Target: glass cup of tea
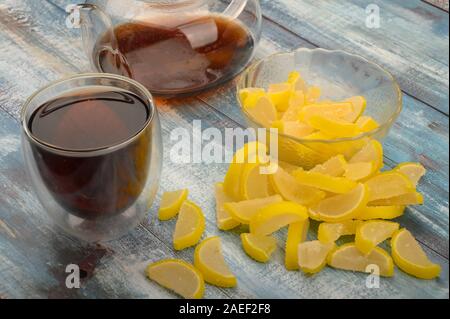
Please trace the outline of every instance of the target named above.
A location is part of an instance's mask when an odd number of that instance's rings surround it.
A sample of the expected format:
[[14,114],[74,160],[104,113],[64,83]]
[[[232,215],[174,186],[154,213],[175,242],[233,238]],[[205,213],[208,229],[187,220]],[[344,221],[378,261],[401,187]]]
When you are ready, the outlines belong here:
[[162,149],[161,132],[158,114],[151,95],[145,87],[135,81],[122,76],[107,74],[82,74],[67,78],[51,84],[40,90],[30,97],[23,106],[21,115],[22,131],[22,145],[25,163],[35,191],[43,206],[56,224],[72,235],[89,242],[107,241],[122,236],[141,222],[148,212],[155,197],[160,182]]

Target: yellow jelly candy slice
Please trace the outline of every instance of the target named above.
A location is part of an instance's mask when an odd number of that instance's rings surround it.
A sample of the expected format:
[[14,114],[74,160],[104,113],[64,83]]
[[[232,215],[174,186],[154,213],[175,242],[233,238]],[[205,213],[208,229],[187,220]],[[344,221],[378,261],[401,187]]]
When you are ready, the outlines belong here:
[[299,169],[292,173],[295,178],[296,178],[297,182],[303,185],[316,188],[330,192],[335,193],[341,194],[349,192],[357,186],[357,183],[348,179],[341,177],[335,177],[323,174]]
[[175,250],[181,250],[186,248],[192,246],[196,245],[200,239],[205,229],[205,218],[200,207],[199,207],[194,203],[188,200],[186,200],[182,205],[180,211],[173,236],[173,242]]
[[399,217],[403,215],[406,207],[399,205],[397,206],[368,206],[364,208],[361,214],[356,217],[360,220],[383,219],[393,219]]
[[290,224],[304,221],[309,218],[305,207],[292,202],[281,202],[279,203],[272,204],[263,208],[254,216],[250,219],[250,232],[259,235],[268,235]]
[[365,183],[368,187],[370,192],[369,201],[373,201],[382,199],[386,199],[405,194],[414,192],[415,188],[411,182],[404,174],[393,171],[381,173],[369,179]]
[[257,235],[248,233],[244,233],[240,235],[242,244],[244,250],[250,257],[259,262],[264,263],[268,261],[275,250],[277,245],[277,241],[274,237],[270,236]]
[[421,163],[402,163],[397,166],[396,169],[397,170],[407,176],[410,180],[415,188],[418,184],[421,178],[426,174],[426,170]]
[[273,194],[269,180],[269,175],[260,173],[263,166],[258,163],[247,163],[244,167],[241,177],[240,182],[240,198],[246,200],[267,197]]
[[284,170],[286,172],[290,174],[294,171],[301,168],[300,166],[289,163],[289,162],[280,161],[278,162],[279,168],[280,168]]
[[202,242],[196,247],[194,255],[194,264],[196,268],[200,270],[206,282],[219,287],[233,287],[237,285],[237,280],[227,265],[222,252],[220,237],[210,237]]
[[325,222],[320,224],[318,230],[318,240],[325,243],[334,242],[338,240],[342,236],[351,235],[355,234],[357,225],[361,222],[353,220],[349,220],[344,222],[336,223],[327,223]]
[[295,202],[301,205],[308,206],[321,200],[326,196],[325,192],[319,190],[308,186],[305,186],[297,182],[296,178],[295,178],[280,167],[279,167],[276,173],[270,176],[269,178],[275,191],[279,194],[286,200]]
[[287,135],[298,138],[302,138],[303,137],[311,134],[314,130],[313,128],[308,125],[298,121],[285,121],[280,120],[272,122],[272,127],[278,129],[279,133]]
[[394,267],[393,260],[387,252],[379,247],[375,247],[370,254],[366,255],[360,252],[354,243],[349,243],[339,247],[330,253],[328,257],[328,265],[334,268],[360,272],[367,272],[369,273],[373,271],[372,265],[378,266],[380,276],[391,277],[394,275]]
[[440,265],[431,262],[422,248],[409,231],[405,229],[401,229],[394,234],[391,240],[392,255],[396,265],[405,272],[418,278],[425,279],[433,279],[439,276],[441,271]]
[[361,134],[360,128],[355,124],[347,122],[342,120],[336,119],[332,119],[317,115],[313,115],[315,116],[310,117],[307,123],[314,128],[326,134],[335,138],[352,137]]
[[165,221],[175,217],[178,213],[183,202],[187,199],[188,195],[188,189],[179,190],[170,192],[165,192],[162,196],[160,208],[158,214],[159,219]]
[[242,172],[250,158],[253,158],[255,163],[257,158],[263,154],[267,154],[267,148],[264,144],[257,142],[251,142],[246,144],[234,154],[233,158],[224,180],[224,189],[227,195],[231,197],[236,201],[241,199],[241,194],[240,189]]
[[[329,140],[333,138],[333,137],[328,135],[323,132],[318,131],[304,137],[304,139],[311,140]],[[320,146],[321,148],[323,144],[320,144]],[[308,146],[310,146],[309,143]]]
[[257,101],[253,107],[246,107],[245,109],[248,114],[259,124],[263,127],[269,128],[273,121],[277,120],[278,116],[277,110],[275,106],[270,98],[266,96],[261,96]]
[[423,195],[417,192],[412,192],[404,194],[397,196],[391,197],[391,198],[375,200],[374,201],[370,201],[368,205],[371,206],[399,206],[419,205],[423,205],[424,201]]
[[303,107],[300,113],[300,119],[303,121],[308,121],[311,117],[319,115],[327,118],[338,119],[344,120],[347,116],[353,112],[353,108],[351,103],[339,102],[333,102],[329,103],[312,104]]
[[378,128],[379,126],[379,125],[372,117],[368,116],[361,116],[356,122],[357,126],[358,125],[362,132],[369,132]]
[[362,181],[367,179],[372,176],[375,172],[376,163],[375,165],[374,162],[360,162],[358,163],[348,163],[345,168],[345,170],[344,177],[354,181]]
[[281,120],[286,121],[298,121],[301,110],[304,105],[304,96],[303,92],[299,91],[296,91],[292,93],[292,94],[289,101],[289,106],[287,110],[285,111],[281,117]]
[[306,240],[310,224],[309,219],[303,220],[305,221],[294,223],[289,225],[285,249],[285,266],[287,270],[298,270],[299,266],[298,255],[298,245]]
[[347,117],[346,120],[350,122],[356,122],[360,116],[364,113],[365,109],[366,109],[367,103],[366,99],[362,96],[355,96],[345,100],[344,102],[349,102],[352,104],[353,108],[353,112],[352,116]]
[[292,84],[288,83],[282,83],[278,84],[273,84],[269,86],[268,92],[268,96],[278,111],[283,112],[284,112],[288,109],[289,105],[290,97],[291,97],[293,92],[293,88]]
[[358,225],[355,236],[355,244],[358,249],[364,254],[368,254],[378,245],[393,235],[393,233],[399,229],[399,224],[394,222],[385,221],[377,220],[373,220],[364,222]]
[[229,230],[234,228],[240,225],[239,221],[235,220],[228,211],[224,209],[224,204],[234,200],[226,194],[223,187],[223,183],[217,183],[215,186],[216,211],[217,225],[219,229],[224,230]]
[[310,213],[320,220],[327,222],[340,222],[356,218],[362,211],[366,207],[369,194],[368,189],[364,184],[360,184],[349,192],[345,194],[338,195],[327,198],[314,205],[309,208]]
[[296,71],[294,71],[289,74],[287,82],[288,83],[292,84],[294,90],[304,92],[305,95],[307,91],[307,86],[305,82],[302,78],[300,73]]
[[304,242],[299,244],[298,249],[298,260],[299,266],[302,271],[306,273],[313,274],[320,272],[326,265],[327,261],[327,257],[332,250],[336,248],[335,244],[332,242],[328,243],[324,243],[317,240],[315,241],[310,241]]
[[244,88],[246,89],[239,90],[239,98],[242,104],[243,103],[244,103],[247,98],[252,95],[256,95],[261,96],[265,94],[266,92],[265,93],[264,89],[258,88]]
[[194,267],[190,264],[181,260],[173,259],[166,259],[149,265],[146,269],[146,274],[149,279],[154,281],[160,285],[176,293],[186,299],[199,299],[203,297],[205,288],[204,280],[202,274]]
[[251,109],[255,107],[259,100],[263,97],[267,97],[267,96],[266,92],[262,89],[253,89],[255,90],[243,91],[241,95],[240,93],[241,102],[244,108],[247,109]]
[[375,172],[380,170],[383,166],[383,148],[380,142],[372,140],[366,145],[349,160],[349,164],[364,162],[373,162],[375,167],[374,168]]
[[318,87],[313,86],[313,87],[308,87],[305,99],[305,103],[308,104],[316,103],[320,98],[321,96],[321,89]]
[[342,176],[344,174],[347,163],[343,155],[338,155],[331,158],[324,163],[316,166],[312,169],[311,168],[310,172],[318,173],[331,176],[338,177]]
[[[294,91],[290,98],[289,103],[289,108],[294,107],[299,110],[305,105],[305,96],[303,91]],[[294,120],[298,120],[298,113],[296,119]]]
[[269,197],[257,199],[241,201],[242,202],[230,202],[224,204],[224,209],[236,220],[243,224],[249,224],[252,217],[257,214],[259,210],[271,204],[278,203],[283,201],[282,197],[278,195],[274,195]]
[[245,105],[245,102],[249,96],[255,96],[258,98],[264,95],[265,95],[265,90],[261,88],[244,88],[246,89],[241,89],[239,92],[239,98],[242,104]]

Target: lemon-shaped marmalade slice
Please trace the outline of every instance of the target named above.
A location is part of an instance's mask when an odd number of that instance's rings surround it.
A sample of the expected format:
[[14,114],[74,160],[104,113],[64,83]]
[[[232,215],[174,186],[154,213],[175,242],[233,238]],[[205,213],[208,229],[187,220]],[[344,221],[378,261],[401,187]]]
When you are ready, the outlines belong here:
[[327,198],[309,208],[311,215],[315,216],[316,219],[328,222],[340,222],[356,218],[366,206],[369,194],[368,189],[364,184],[360,184],[348,193]]
[[274,195],[269,197],[256,199],[248,200],[237,202],[229,202],[224,204],[224,209],[236,220],[243,224],[249,224],[252,217],[256,215],[258,211],[266,206],[274,203],[278,203],[283,201],[282,197],[278,195]]
[[374,171],[379,171],[383,166],[383,148],[380,142],[375,140],[371,140],[371,141],[355,154],[349,161],[349,163],[370,162],[374,162]]
[[303,206],[292,202],[283,202],[277,203],[269,205],[261,209],[250,221],[250,232],[254,234],[263,235],[268,235],[280,229],[293,223],[301,222],[308,219],[307,209]]
[[373,201],[378,200],[391,198],[393,197],[415,192],[415,188],[409,179],[403,174],[399,172],[393,171],[389,171],[378,174],[372,177],[364,183],[368,186],[370,192],[369,201]]
[[307,237],[308,232],[310,223],[309,219],[303,220],[305,221],[294,223],[289,225],[285,248],[285,266],[287,270],[297,270],[299,266],[298,257],[298,248],[299,244],[305,241]]
[[405,163],[400,164],[396,167],[396,171],[397,170],[405,175],[409,178],[415,188],[417,186],[421,178],[426,174],[426,170],[421,163],[411,163],[407,162]]
[[167,259],[149,265],[146,269],[146,274],[149,279],[187,299],[198,299],[202,298],[204,294],[205,286],[202,274],[194,267],[190,264],[181,260],[173,259]]
[[338,240],[342,236],[355,234],[357,226],[362,221],[353,220],[344,221],[339,223],[330,223],[324,222],[319,225],[318,232],[318,240],[324,243],[334,242]]
[[374,248],[371,253],[367,255],[361,253],[354,243],[350,243],[340,246],[329,254],[328,259],[328,265],[334,268],[360,272],[371,272],[374,270],[371,266],[375,265],[378,267],[380,276],[390,277],[394,275],[394,267],[392,259],[387,252],[379,247]]
[[187,188],[182,190],[173,191],[169,192],[165,192],[162,197],[159,212],[159,219],[164,221],[172,218],[176,216],[179,212],[180,208],[183,203],[187,198],[188,194]]
[[394,222],[378,220],[374,220],[365,222],[359,224],[356,230],[355,243],[358,249],[364,254],[368,254],[378,245],[393,235],[393,233],[399,229],[399,224]]
[[181,207],[178,219],[176,224],[174,233],[173,238],[174,248],[177,250],[181,250],[186,248],[192,246],[196,245],[200,239],[204,231],[205,227],[205,219],[203,214],[201,208],[194,203],[190,201],[185,201]]
[[401,229],[394,234],[391,241],[392,255],[397,266],[405,272],[416,277],[423,279],[432,279],[438,277],[441,271],[440,265],[431,262],[420,245],[408,230],[404,229]]
[[194,255],[194,266],[201,271],[206,282],[219,287],[233,287],[237,285],[237,280],[227,265],[222,252],[220,237],[210,237],[202,242],[196,247]]
[[269,179],[275,191],[279,194],[286,200],[295,202],[301,205],[307,206],[317,202],[325,198],[325,192],[309,186],[302,185],[298,183],[296,179],[286,171],[279,166],[276,173],[269,176]]
[[242,245],[244,250],[250,257],[259,262],[265,263],[269,260],[272,254],[276,248],[277,242],[275,238],[271,236],[258,235],[247,233],[243,233],[241,236]]
[[322,270],[325,266],[327,262],[327,257],[330,252],[336,247],[334,243],[324,243],[317,240],[315,241],[311,241],[300,243],[298,247],[298,261],[300,269],[306,273],[314,274]]

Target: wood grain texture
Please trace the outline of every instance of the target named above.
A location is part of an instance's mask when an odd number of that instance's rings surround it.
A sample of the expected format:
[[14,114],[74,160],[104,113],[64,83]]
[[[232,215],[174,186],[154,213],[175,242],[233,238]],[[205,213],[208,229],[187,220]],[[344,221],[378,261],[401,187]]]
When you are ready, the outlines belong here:
[[[313,44],[324,48],[345,50],[363,56],[384,66],[397,78],[405,92],[440,110],[448,115],[448,96],[449,80],[448,57],[449,53],[448,40],[449,17],[447,13],[418,0],[404,1],[400,0],[386,1],[377,0],[373,1],[354,0],[348,1],[279,0],[262,0],[263,11],[267,17]],[[380,29],[370,29],[366,27],[367,15],[365,11],[369,3],[377,4],[380,9]]]
[[[153,206],[147,221],[122,239],[99,246],[86,246],[55,229],[33,194],[26,176],[20,154],[19,126],[17,120],[19,107],[32,92],[47,82],[68,74],[88,69],[76,31],[64,28],[64,11],[44,1],[11,0],[0,3],[0,104],[10,115],[0,112],[0,271],[0,296],[10,298],[24,297],[127,298],[172,298],[176,296],[144,279],[143,270],[147,262],[167,257],[177,257],[192,261],[192,249],[174,254],[170,242],[175,221],[159,222],[155,217],[157,205]],[[240,280],[236,289],[219,289],[207,286],[207,298],[265,298],[448,298],[448,198],[448,157],[448,118],[412,97],[405,96],[405,111],[385,143],[387,154],[386,163],[391,166],[400,161],[418,159],[431,170],[422,186],[428,206],[411,209],[402,220],[426,246],[427,253],[443,267],[444,273],[438,280],[428,281],[417,280],[397,270],[395,279],[382,279],[380,289],[367,289],[365,285],[366,275],[327,269],[315,277],[307,277],[297,272],[288,272],[284,269],[282,248],[285,232],[277,234],[280,247],[269,264],[262,265],[249,259],[242,250],[237,234],[218,231],[215,225],[213,183],[222,179],[228,165],[169,164],[168,151],[174,142],[170,140],[170,132],[177,127],[191,129],[193,119],[202,119],[204,127],[235,127],[244,123],[235,102],[232,82],[219,90],[181,101],[159,101],[165,148],[161,191],[189,187],[192,199],[203,208],[207,219],[206,236],[221,235],[226,257]],[[271,22],[266,20],[263,40],[259,49],[260,57],[276,51],[312,45]],[[64,268],[67,263],[83,264],[87,274],[80,290],[67,290],[64,285]],[[63,6],[66,0],[58,0],[59,5]]]
[[[48,217],[33,195],[21,161],[17,161],[20,146],[17,125],[13,119],[2,114],[2,126],[1,136],[7,136],[8,151],[8,155],[2,157],[0,185],[4,185],[0,215],[9,232],[1,231],[0,251],[7,280],[1,282],[2,290],[9,297],[20,297],[24,295],[34,297],[74,297],[78,298],[109,297],[165,298],[174,296],[144,279],[143,270],[147,262],[172,257],[192,260],[193,249],[175,253],[171,247],[171,238],[175,221],[161,222],[156,219],[156,204],[151,210],[148,221],[120,240],[105,244],[98,249],[105,251],[92,275],[80,290],[68,290],[64,288],[64,268],[69,263],[80,263],[96,252],[96,247],[86,247],[62,234],[52,226]],[[224,233],[216,229],[212,184],[222,179],[227,165],[192,165],[164,165],[161,191],[187,187],[191,190],[190,198],[203,208],[207,221],[205,236],[221,235],[226,258],[240,280],[236,289],[219,289],[208,286],[208,297],[239,298],[388,298],[393,296],[434,298],[445,297],[448,291],[446,287],[448,275],[445,271],[440,279],[430,282],[417,280],[397,270],[395,279],[382,280],[382,289],[365,289],[366,275],[349,273],[328,268],[317,276],[310,278],[298,272],[288,272],[284,269],[282,248],[285,232],[278,233],[279,248],[270,264],[263,265],[250,260],[242,250],[239,237],[235,232]],[[189,105],[161,105],[161,114],[164,142],[168,150],[172,144],[170,133],[175,126],[190,129],[193,120],[202,117],[205,127],[221,125],[232,128],[235,124],[226,121],[204,104],[192,101]],[[447,270],[447,260],[427,249],[428,253]],[[34,261],[32,266],[26,267],[28,259]],[[169,163],[167,150],[163,162]],[[404,289],[407,285],[413,289]]]
[[448,12],[449,10],[449,0],[425,0],[425,2],[426,2],[437,7],[442,9]]

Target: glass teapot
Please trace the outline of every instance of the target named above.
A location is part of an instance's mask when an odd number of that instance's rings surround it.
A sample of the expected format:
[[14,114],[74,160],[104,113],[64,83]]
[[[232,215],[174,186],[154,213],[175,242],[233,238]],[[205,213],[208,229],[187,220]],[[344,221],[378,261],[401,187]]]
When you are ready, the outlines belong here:
[[126,0],[90,0],[85,3],[75,6],[81,27],[84,48],[95,71],[123,75],[138,81],[148,88],[153,94],[170,96],[188,94],[208,89],[231,79],[243,70],[251,60],[261,35],[261,10],[258,0],[168,0],[160,1]]

